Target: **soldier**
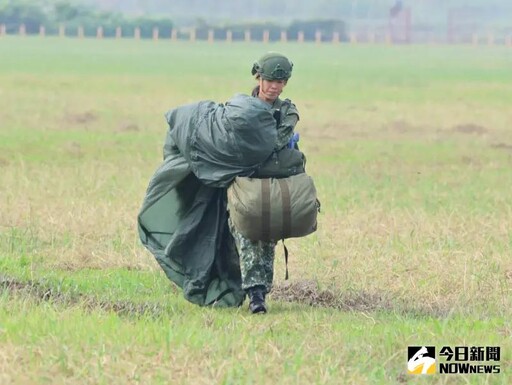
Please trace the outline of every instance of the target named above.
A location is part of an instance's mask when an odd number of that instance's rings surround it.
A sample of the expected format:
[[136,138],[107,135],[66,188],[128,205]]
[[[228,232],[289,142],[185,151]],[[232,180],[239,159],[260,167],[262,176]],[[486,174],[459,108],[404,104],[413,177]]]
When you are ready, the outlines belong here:
[[[270,51],[253,64],[252,72],[259,84],[252,90],[252,96],[257,97],[271,105],[273,114],[276,121],[278,134],[275,148],[276,152],[287,145],[297,147],[294,141],[297,137],[294,133],[295,126],[299,119],[298,111],[293,103],[288,99],[283,100],[279,98],[292,73],[293,64],[285,55]],[[229,227],[234,239],[239,256],[242,279],[242,287],[249,296],[249,309],[254,314],[267,312],[265,301],[265,296],[272,289],[275,249],[276,242],[253,241],[248,239],[238,232],[230,220]]]

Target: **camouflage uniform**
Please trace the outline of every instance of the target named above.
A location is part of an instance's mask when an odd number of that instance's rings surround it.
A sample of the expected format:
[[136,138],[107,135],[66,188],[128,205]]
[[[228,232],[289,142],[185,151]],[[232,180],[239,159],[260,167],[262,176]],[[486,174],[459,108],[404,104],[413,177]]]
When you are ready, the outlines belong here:
[[267,293],[271,291],[273,279],[273,268],[276,242],[253,241],[245,237],[235,229],[231,220],[228,220],[231,233],[233,236],[240,259],[240,264],[242,280],[242,289],[247,289],[256,286],[264,286]]
[[[264,286],[267,293],[271,291],[273,278],[273,268],[276,242],[253,241],[245,237],[237,231],[230,219],[229,222],[229,228],[234,238],[236,247],[240,258],[240,264],[242,279],[242,289],[246,290],[251,287],[258,286]],[[293,135],[294,128],[299,118],[297,110],[294,104],[287,99],[283,100],[278,98],[273,104],[272,109],[280,114],[277,127],[278,133],[275,149],[278,150],[287,145]]]
[[[229,227],[235,241],[236,246],[240,259],[240,264],[242,280],[242,289],[246,290],[258,286],[263,286],[267,293],[271,291],[273,279],[273,271],[276,242],[253,241],[245,237],[234,227],[233,223],[229,220]],[[272,105],[272,111],[277,123],[277,139],[275,147],[276,151],[286,146],[289,142],[293,135],[295,126],[299,119],[298,111],[295,106],[290,100],[277,98]],[[256,75],[268,80],[287,79],[291,76],[293,64],[285,57],[279,54],[273,53],[269,53],[260,58],[259,62],[254,63],[252,74]],[[259,88],[257,86],[253,91],[253,96],[258,97]]]

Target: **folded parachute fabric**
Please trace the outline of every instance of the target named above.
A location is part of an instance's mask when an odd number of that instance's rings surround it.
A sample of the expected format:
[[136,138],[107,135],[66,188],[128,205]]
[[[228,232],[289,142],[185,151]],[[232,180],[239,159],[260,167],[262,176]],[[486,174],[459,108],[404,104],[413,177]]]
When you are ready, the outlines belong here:
[[138,218],[138,228],[141,242],[154,256],[170,280],[183,290],[184,297],[189,301],[198,305],[239,306],[246,296],[241,287],[240,267],[237,253],[227,225],[227,210],[226,187],[238,176],[251,175],[272,155],[277,137],[276,124],[269,105],[258,99],[247,95],[237,95],[225,104],[218,104],[212,101],[201,101],[173,109],[165,115],[169,126],[163,150],[164,160],[150,180]]
[[218,104],[212,101],[204,101],[180,107],[167,113],[166,117],[170,127],[169,134],[180,152],[190,165],[192,171],[204,184],[215,187],[227,187],[235,177],[249,175],[272,154],[277,137],[276,122],[271,111],[270,105],[257,98],[242,94],[238,94],[225,104]]

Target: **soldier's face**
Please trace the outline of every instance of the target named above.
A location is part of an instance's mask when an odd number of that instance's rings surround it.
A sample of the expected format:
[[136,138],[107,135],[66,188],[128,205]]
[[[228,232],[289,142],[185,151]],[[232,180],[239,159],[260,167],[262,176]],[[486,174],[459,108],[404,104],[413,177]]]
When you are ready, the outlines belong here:
[[259,81],[260,90],[258,95],[260,99],[269,103],[274,102],[279,96],[282,93],[283,89],[287,82],[286,80],[267,80],[260,78]]

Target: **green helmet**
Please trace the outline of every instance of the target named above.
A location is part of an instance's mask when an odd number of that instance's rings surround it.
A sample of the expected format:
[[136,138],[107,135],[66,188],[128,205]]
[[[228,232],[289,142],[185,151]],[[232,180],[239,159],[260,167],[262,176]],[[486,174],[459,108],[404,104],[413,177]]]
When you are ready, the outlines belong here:
[[274,52],[269,52],[264,55],[257,61],[253,65],[251,73],[253,75],[257,74],[266,80],[288,80],[291,76],[292,72],[293,64],[288,58],[281,54]]

